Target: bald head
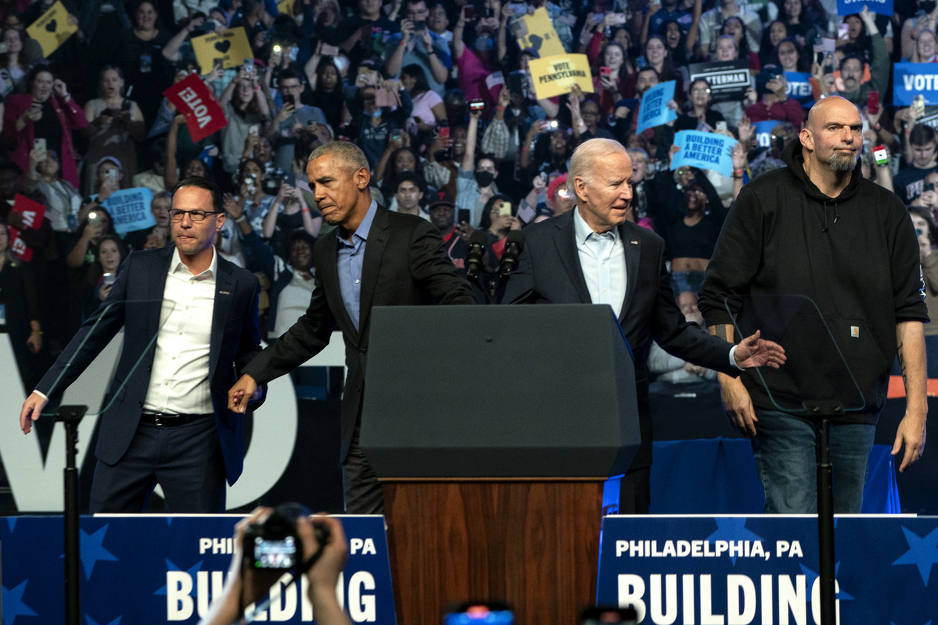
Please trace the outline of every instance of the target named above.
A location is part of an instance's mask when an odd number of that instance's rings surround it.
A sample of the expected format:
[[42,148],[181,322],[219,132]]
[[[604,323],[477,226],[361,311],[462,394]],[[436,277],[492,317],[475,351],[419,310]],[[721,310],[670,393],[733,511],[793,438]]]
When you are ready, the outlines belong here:
[[[858,107],[841,96],[830,96],[817,101],[809,110],[806,125],[805,127],[810,129],[815,132],[819,120],[825,120],[835,113],[852,114],[856,114],[859,118],[860,112]],[[819,123],[823,125],[823,121]]]
[[862,146],[862,119],[859,109],[843,97],[834,96],[820,100],[810,109],[806,126],[802,129],[799,137],[803,148],[802,153],[805,160],[805,168],[813,182],[818,183],[817,176],[825,176],[824,171],[835,174],[849,172],[853,170],[859,157]]

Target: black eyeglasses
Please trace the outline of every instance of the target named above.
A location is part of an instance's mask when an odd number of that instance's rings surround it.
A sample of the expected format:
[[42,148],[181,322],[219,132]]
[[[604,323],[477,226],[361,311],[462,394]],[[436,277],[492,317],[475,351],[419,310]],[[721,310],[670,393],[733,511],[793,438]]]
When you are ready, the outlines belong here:
[[216,214],[221,214],[223,211],[210,211],[198,210],[188,211],[177,209],[169,209],[169,214],[173,222],[180,222],[186,214],[188,215],[193,223],[199,223],[203,221],[207,215]]

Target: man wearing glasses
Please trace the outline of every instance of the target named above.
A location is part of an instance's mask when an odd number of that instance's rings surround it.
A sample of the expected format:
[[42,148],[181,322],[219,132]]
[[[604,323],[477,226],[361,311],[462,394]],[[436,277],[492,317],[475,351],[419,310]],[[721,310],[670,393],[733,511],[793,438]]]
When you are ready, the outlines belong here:
[[[227,393],[249,361],[261,350],[258,323],[258,281],[252,274],[219,257],[212,244],[225,219],[219,187],[201,177],[187,177],[176,186],[169,214],[174,247],[133,253],[124,263],[108,297],[86,322],[21,407],[21,428],[27,435],[51,398],[56,401],[123,327],[125,331],[121,357],[102,413],[96,450],[97,463],[90,498],[91,513],[142,513],[157,482],[161,485],[169,513],[219,513],[225,511],[225,482],[233,484],[241,473],[243,458],[242,418],[227,409]],[[265,391],[261,386],[249,400],[256,409]]]

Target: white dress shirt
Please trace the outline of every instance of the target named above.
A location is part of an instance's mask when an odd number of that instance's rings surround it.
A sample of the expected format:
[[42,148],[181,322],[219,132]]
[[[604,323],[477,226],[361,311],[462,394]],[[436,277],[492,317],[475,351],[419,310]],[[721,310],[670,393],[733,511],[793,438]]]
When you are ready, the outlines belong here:
[[[616,227],[601,235],[594,232],[581,216],[578,206],[574,206],[574,225],[578,254],[581,267],[592,303],[597,304],[607,304],[611,306],[618,320],[625,311],[621,309],[624,303],[627,283],[626,264],[623,244]],[[730,349],[729,358],[731,366],[741,370],[735,360],[736,345]]]
[[627,281],[624,247],[616,227],[603,234],[596,234],[580,215],[579,208],[574,207],[574,226],[579,260],[592,303],[610,305],[615,315],[619,318],[625,297]]
[[174,251],[165,285],[151,376],[144,404],[144,412],[159,412],[173,414],[205,414],[214,412],[209,385],[209,359],[212,321],[215,303],[217,256],[214,251],[210,268],[198,275],[193,275],[182,261],[178,251]]

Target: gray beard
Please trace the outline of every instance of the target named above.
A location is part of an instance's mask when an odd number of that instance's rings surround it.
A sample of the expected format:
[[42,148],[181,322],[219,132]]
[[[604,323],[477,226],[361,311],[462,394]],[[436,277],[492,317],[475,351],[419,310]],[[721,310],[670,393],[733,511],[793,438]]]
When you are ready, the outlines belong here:
[[854,169],[859,158],[855,156],[835,153],[830,156],[829,165],[833,172],[849,172]]

